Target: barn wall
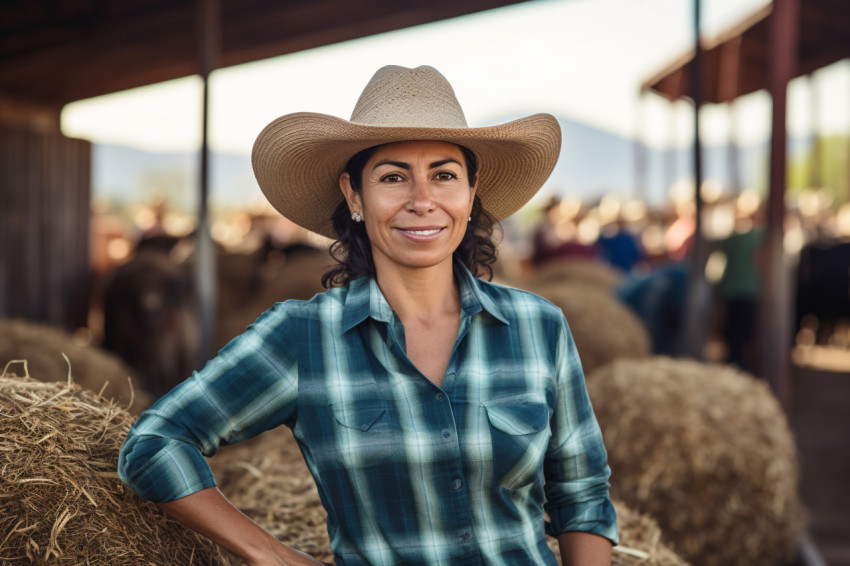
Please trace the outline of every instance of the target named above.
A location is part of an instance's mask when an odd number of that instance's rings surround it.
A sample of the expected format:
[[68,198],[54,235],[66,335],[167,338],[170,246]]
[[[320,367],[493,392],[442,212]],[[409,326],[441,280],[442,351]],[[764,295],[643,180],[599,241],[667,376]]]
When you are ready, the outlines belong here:
[[0,317],[19,317],[51,323],[70,329],[86,325],[89,300],[89,231],[91,184],[91,143],[65,137],[42,116],[37,120],[14,121],[0,118]]

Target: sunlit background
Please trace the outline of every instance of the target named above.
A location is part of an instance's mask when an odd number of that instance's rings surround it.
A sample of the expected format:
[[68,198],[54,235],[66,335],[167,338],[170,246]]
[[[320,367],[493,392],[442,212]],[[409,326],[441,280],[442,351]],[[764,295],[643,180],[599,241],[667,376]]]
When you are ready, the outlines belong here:
[[[551,112],[564,123],[565,139],[562,161],[536,202],[553,195],[592,199],[611,193],[626,198],[641,198],[656,206],[664,205],[678,188],[692,180],[689,149],[693,138],[692,106],[687,102],[671,103],[655,94],[641,95],[640,84],[692,47],[692,3],[679,0],[540,0],[215,71],[211,77],[210,144],[215,154],[212,178],[212,201],[226,205],[253,205],[263,200],[245,159],[259,130],[277,116],[294,111],[315,111],[348,118],[358,95],[374,71],[383,64],[433,65],[449,78],[472,126],[490,125],[534,112]],[[178,208],[191,209],[196,161],[191,155],[200,145],[201,80],[191,77],[68,104],[61,117],[65,134],[95,141],[95,195],[104,199],[135,200],[162,192]],[[741,165],[745,187],[763,192],[766,186],[766,143],[769,135],[770,101],[765,92],[757,92],[728,105],[706,105],[702,112],[702,142],[710,149],[706,181],[722,192],[730,183],[723,147],[733,141],[750,157]],[[813,135],[846,134],[850,129],[850,66],[846,61],[795,81],[790,92],[789,130],[795,156],[803,156]],[[763,0],[708,0],[704,2],[703,31],[708,38],[767,3]],[[646,187],[635,187],[634,140],[644,143],[650,150]],[[662,171],[663,153],[680,149],[675,172]],[[804,175],[792,179],[798,189],[806,188]]]

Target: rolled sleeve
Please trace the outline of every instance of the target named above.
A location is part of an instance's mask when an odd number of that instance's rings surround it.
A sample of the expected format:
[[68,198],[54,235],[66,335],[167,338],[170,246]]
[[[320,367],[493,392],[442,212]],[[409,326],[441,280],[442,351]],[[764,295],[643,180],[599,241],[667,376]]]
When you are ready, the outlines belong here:
[[590,403],[578,354],[573,339],[565,322],[559,340],[557,364],[560,372],[556,402],[551,421],[552,436],[544,465],[546,497],[546,510],[550,520],[546,527],[547,533],[554,536],[563,532],[574,531],[594,533],[609,539],[613,544],[618,544],[616,513],[609,497],[610,470],[601,433]]
[[164,502],[181,498],[203,489],[216,486],[215,480],[209,466],[200,451],[192,445],[155,436],[143,436],[130,433],[122,450],[119,465],[119,477],[138,494],[146,499],[157,502]]
[[229,444],[250,438],[295,418],[297,399],[297,361],[287,346],[285,307],[279,304],[259,318],[246,332],[235,339],[201,370],[166,394],[140,416],[131,429],[119,454],[118,471],[120,479],[143,498],[159,502],[174,500],[215,485],[215,480],[205,457],[213,456],[222,444]]

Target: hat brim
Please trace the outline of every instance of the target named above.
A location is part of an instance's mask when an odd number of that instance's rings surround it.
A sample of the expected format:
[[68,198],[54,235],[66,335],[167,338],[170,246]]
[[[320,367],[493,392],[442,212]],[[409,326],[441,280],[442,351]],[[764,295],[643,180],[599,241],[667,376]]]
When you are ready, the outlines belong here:
[[540,188],[552,172],[560,153],[561,133],[557,120],[551,114],[537,114],[499,125],[479,128],[437,128],[370,126],[353,123],[330,115],[303,112],[285,115],[271,122],[259,135],[253,147],[252,164],[259,185],[269,202],[286,218],[307,229],[333,239],[337,237],[330,221],[331,214],[343,199],[338,182],[347,162],[356,153],[372,146],[401,141],[446,141],[467,147],[477,155],[479,169],[478,194],[484,208],[500,221],[506,218],[523,206]]

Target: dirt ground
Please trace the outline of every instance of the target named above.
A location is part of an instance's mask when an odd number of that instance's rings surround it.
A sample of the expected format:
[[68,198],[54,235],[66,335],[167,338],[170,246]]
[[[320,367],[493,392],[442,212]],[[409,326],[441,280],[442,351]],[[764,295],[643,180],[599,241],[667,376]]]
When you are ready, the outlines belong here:
[[797,442],[801,463],[801,494],[810,514],[809,532],[818,551],[829,566],[850,566],[850,369],[831,371],[797,367],[794,371],[790,418]]

